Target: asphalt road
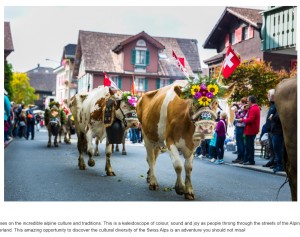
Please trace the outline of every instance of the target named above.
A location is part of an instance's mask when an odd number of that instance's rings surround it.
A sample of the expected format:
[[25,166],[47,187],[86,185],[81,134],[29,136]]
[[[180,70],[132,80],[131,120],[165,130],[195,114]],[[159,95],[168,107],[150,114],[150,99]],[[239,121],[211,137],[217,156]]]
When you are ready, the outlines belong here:
[[[146,174],[148,167],[145,157],[145,147],[141,144],[127,144],[127,156],[122,156],[120,151],[112,154],[111,163],[116,176],[106,177],[105,168],[104,144],[99,144],[100,157],[95,157],[96,166],[92,167],[87,166],[87,170],[83,171],[78,169],[78,154],[75,136],[71,145],[62,144],[57,148],[53,147],[47,148],[47,132],[43,130],[36,133],[35,141],[16,138],[4,149],[4,201],[11,201],[185,201],[184,197],[176,194],[174,188],[176,176],[168,154],[161,154],[158,158],[156,166],[156,175],[160,187],[158,191],[150,191],[146,182]],[[247,169],[232,165],[229,160],[227,164],[219,165],[213,164],[207,160],[194,159],[192,179],[196,200],[201,202],[206,201],[290,201],[291,197],[288,184],[284,185],[277,198],[278,190],[285,180],[285,175],[276,175],[251,169]],[[225,157],[235,157],[231,152],[225,152]],[[86,164],[88,158],[86,154],[85,158]]]

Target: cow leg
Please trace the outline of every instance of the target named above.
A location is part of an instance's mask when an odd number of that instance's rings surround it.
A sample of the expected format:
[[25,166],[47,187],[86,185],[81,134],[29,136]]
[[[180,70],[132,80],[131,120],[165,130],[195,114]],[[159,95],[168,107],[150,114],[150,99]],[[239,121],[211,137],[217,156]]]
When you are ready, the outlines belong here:
[[48,129],[48,142],[47,147],[51,147],[51,133]]
[[148,140],[145,135],[144,141],[145,139],[145,143],[147,154],[147,161],[149,168],[149,169],[147,173],[147,181],[149,184],[149,189],[152,190],[158,190],[159,186],[156,179],[154,169],[156,163],[156,159],[160,151],[159,148],[154,147]]
[[91,130],[87,130],[89,131],[86,133],[87,151],[89,157],[88,164],[91,168],[92,167],[95,165],[95,162],[93,158],[93,153],[94,155],[92,140],[93,140],[91,132]]
[[182,177],[182,167],[183,169],[182,163],[179,152],[177,148],[173,143],[170,147],[170,151],[169,154],[174,168],[177,176],[175,187],[175,190],[177,194],[181,195],[185,193],[185,186]]
[[99,140],[96,136],[95,145],[94,156],[99,156],[100,155],[99,152],[98,148],[99,142]]
[[119,152],[119,146],[120,145],[116,144],[116,150],[115,148],[116,152]]
[[86,167],[83,156],[84,148],[86,143],[85,139],[86,140],[83,133],[79,133],[78,138],[77,147],[79,152],[78,165],[80,170],[85,170],[86,168]]
[[107,176],[115,176],[114,170],[113,172],[110,162],[110,159],[112,151],[112,144],[110,144],[109,145],[108,140],[106,140],[106,151],[105,149],[106,157],[106,162],[105,169]]
[[184,156],[185,158],[185,160],[184,164],[186,176],[185,179],[185,190],[184,194],[186,199],[193,200],[195,199],[195,197],[191,181],[191,176],[193,161],[193,155],[186,155],[188,156]]
[[125,146],[126,139],[128,132],[128,130],[125,130],[122,142],[122,155],[127,155],[127,154]]
[[54,146],[57,147],[58,147],[58,142],[57,141],[58,135],[54,136]]

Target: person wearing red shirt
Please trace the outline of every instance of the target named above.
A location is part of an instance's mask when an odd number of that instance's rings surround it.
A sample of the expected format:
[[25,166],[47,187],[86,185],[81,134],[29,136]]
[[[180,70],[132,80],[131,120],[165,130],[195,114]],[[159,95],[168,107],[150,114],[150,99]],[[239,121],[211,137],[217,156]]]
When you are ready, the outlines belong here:
[[246,153],[244,157],[244,165],[255,165],[254,154],[254,143],[256,135],[259,133],[260,125],[260,109],[258,105],[256,103],[256,98],[252,95],[248,97],[248,101],[249,109],[247,115],[243,118],[239,119],[239,121],[243,122],[247,125],[245,125],[244,133],[246,137]]

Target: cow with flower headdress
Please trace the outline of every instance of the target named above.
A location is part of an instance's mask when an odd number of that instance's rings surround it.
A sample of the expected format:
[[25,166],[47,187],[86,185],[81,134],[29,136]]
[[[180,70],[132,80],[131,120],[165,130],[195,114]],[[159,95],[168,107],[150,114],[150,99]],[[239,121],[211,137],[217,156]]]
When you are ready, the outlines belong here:
[[60,109],[60,106],[58,102],[54,101],[50,102],[49,106],[45,111],[45,124],[47,128],[48,132],[48,142],[47,147],[51,147],[52,143],[51,138],[54,137],[54,146],[58,148],[58,137],[61,127],[66,124],[66,116],[63,110]]
[[[201,78],[195,82],[191,79],[185,80],[179,80],[168,86],[163,87],[157,90],[145,93],[137,103],[137,113],[141,126],[145,145],[147,153],[147,160],[149,167],[147,175],[147,180],[150,190],[158,190],[158,184],[154,169],[157,157],[162,152],[168,151],[177,175],[175,190],[177,194],[184,195],[186,199],[195,199],[194,193],[191,180],[191,175],[194,151],[199,144],[201,139],[212,137],[214,131],[216,114],[212,107],[214,103],[219,97],[223,95],[225,88],[215,80],[208,78]],[[185,159],[184,167],[186,176],[184,181],[181,174],[183,168],[179,152],[179,148]],[[225,89],[233,90],[233,85]]]
[[106,155],[106,163],[105,168],[107,176],[113,176],[115,175],[110,162],[110,158],[112,151],[112,144],[121,143],[125,128],[138,127],[139,123],[137,119],[135,110],[124,96],[122,92],[107,86],[100,86],[85,94],[77,94],[71,98],[70,108],[75,120],[75,127],[78,139],[77,147],[79,152],[78,165],[80,170],[85,170],[86,166],[84,160],[83,154],[85,150],[85,144],[87,147],[87,152],[89,157],[88,164],[92,168],[95,164],[93,157],[95,153],[92,142],[95,137],[97,141],[101,141],[106,137],[106,147],[105,151]]

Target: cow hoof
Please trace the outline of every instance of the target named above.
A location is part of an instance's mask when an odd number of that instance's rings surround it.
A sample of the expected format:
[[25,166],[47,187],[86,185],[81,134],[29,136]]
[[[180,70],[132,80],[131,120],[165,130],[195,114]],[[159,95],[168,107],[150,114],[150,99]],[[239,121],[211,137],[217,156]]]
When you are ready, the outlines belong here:
[[58,144],[56,143],[53,145],[56,147],[58,147]]
[[123,150],[122,155],[127,155],[127,153],[128,152],[124,151]]
[[193,193],[188,193],[186,194],[185,195],[185,199],[190,200],[195,200],[195,197]]
[[151,190],[155,190],[156,192],[159,188],[158,184],[153,184],[151,185],[150,183],[149,188]]
[[91,168],[92,167],[95,165],[95,161],[93,160],[88,160],[88,164]]
[[112,171],[110,172],[106,172],[107,176],[116,176],[114,172]]
[[86,170],[86,167],[84,163],[83,165],[79,165],[79,169],[82,170]]
[[51,147],[51,144],[48,143],[47,146],[48,148]]
[[95,152],[94,155],[95,156],[99,156],[99,152]]
[[183,191],[179,190],[178,190],[175,188],[176,193],[179,195],[183,195],[185,193]]

